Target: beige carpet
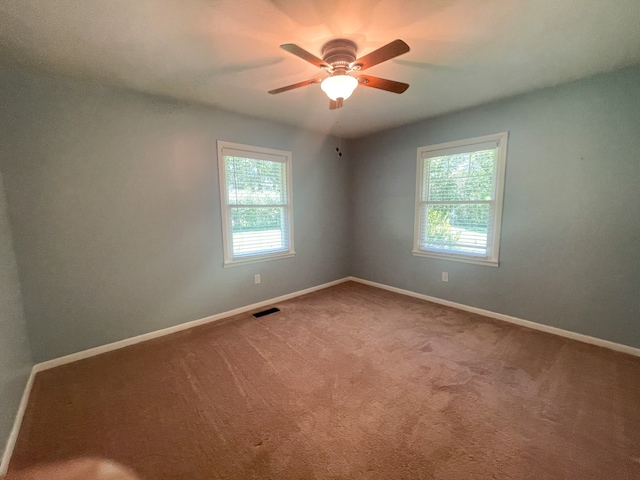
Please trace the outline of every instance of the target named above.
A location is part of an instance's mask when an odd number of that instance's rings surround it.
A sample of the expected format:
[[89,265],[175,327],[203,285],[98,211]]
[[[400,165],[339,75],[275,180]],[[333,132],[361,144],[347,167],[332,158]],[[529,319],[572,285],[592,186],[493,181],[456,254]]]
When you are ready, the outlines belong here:
[[146,479],[452,479],[640,479],[640,359],[351,282],[274,305],[282,312],[256,319],[246,314],[54,369],[38,374],[10,468],[16,470],[33,464],[85,455],[107,457],[128,466]]

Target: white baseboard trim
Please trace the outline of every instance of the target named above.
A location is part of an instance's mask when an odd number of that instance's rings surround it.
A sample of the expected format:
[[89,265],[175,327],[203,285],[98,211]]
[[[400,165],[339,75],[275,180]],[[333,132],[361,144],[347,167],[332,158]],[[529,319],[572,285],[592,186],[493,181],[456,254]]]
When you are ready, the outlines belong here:
[[287,300],[349,281],[348,277],[330,282],[263,301],[200,319],[191,321],[170,327],[129,338],[57,358],[34,365],[35,372],[38,372],[108,352],[181,331],[216,321],[262,307]]
[[486,310],[471,306],[418,293],[355,277],[348,277],[349,280],[416,298],[462,310],[529,328],[560,336],[574,340],[606,348],[612,350],[640,357],[640,349],[630,346],[613,342],[566,330],[507,315]]
[[18,436],[33,384],[36,372],[32,367],[30,375],[24,389],[23,393],[10,435],[5,446],[0,465],[0,478],[4,477],[7,472],[9,464]]

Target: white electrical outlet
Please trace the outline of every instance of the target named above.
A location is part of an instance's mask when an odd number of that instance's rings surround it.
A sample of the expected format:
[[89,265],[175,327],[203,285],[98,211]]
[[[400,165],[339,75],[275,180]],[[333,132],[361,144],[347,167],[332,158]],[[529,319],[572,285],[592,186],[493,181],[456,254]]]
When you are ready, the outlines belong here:
[[448,282],[449,280],[448,276],[448,272],[442,272],[442,282]]
[[254,283],[256,284],[260,284],[261,282],[261,278],[260,274],[255,274],[254,277]]

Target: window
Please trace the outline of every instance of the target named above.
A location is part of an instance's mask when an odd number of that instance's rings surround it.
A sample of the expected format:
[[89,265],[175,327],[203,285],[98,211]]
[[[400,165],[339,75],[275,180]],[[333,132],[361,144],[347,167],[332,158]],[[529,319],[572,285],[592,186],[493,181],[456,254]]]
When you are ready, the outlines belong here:
[[282,151],[218,141],[218,156],[223,230],[224,262],[225,266],[277,258],[290,257],[294,255],[291,183],[291,152]]
[[498,266],[503,191],[508,133],[502,133],[477,138],[418,148],[415,225],[413,254],[418,255],[493,266]]

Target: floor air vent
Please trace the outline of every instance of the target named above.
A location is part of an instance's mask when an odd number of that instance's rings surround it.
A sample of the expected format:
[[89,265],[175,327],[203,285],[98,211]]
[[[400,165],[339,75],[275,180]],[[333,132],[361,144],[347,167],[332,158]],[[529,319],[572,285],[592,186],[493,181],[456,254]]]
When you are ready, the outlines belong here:
[[253,316],[257,318],[260,317],[274,313],[281,311],[277,308],[271,308],[266,310],[258,312],[253,314]]

